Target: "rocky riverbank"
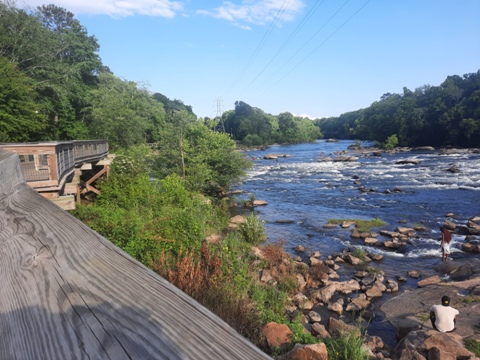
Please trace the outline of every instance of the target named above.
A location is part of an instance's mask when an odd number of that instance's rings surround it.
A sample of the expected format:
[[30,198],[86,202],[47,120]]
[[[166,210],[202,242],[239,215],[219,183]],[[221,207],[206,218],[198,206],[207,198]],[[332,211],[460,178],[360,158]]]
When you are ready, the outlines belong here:
[[[290,298],[284,313],[288,320],[300,315],[305,330],[320,339],[338,337],[341,333],[358,332],[360,327],[367,330],[364,345],[372,359],[476,359],[474,354],[464,347],[464,339],[480,341],[480,259],[453,261],[439,265],[434,270],[435,274],[424,275],[423,269],[399,269],[396,277],[386,276],[381,268],[382,256],[377,254],[353,247],[340,252],[324,256],[319,251],[308,251],[298,245],[289,262],[283,262],[275,268],[263,269],[258,274],[259,281],[266,284],[275,283],[280,275],[286,273],[282,267],[294,266],[298,290]],[[446,334],[433,330],[428,320],[429,306],[439,303],[444,294],[451,296],[453,306],[460,311],[455,332]],[[263,330],[267,352],[277,348],[291,348],[291,332],[285,324],[270,323]],[[387,243],[406,243],[416,229],[401,228],[394,231],[377,234],[358,233],[354,228],[352,235],[357,236],[367,244],[370,238],[377,240],[369,246],[383,246]],[[480,222],[480,216],[472,217],[467,224],[455,224],[451,216],[444,225],[454,232],[465,234],[465,244],[476,244],[478,237],[476,230]],[[301,359],[306,358],[327,359],[326,348],[318,345],[305,346],[297,344],[292,351],[281,358],[286,359]],[[395,330],[395,344],[388,343],[381,335],[368,335],[369,324],[379,315]],[[253,255],[261,260],[264,255],[261,247],[254,247]],[[414,285],[403,289],[402,285],[408,282]],[[396,251],[399,247],[386,245],[392,251]],[[385,241],[379,242],[378,237],[386,237]],[[346,228],[353,225],[339,224]],[[235,222],[240,222],[237,216]]]

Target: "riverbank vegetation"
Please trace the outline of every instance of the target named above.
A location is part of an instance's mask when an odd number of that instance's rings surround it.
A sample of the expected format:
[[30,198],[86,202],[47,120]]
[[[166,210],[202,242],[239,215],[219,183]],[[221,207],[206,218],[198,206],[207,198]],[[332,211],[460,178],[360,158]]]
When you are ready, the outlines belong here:
[[448,76],[443,83],[438,86],[425,85],[417,88],[413,91],[405,87],[402,94],[385,93],[380,99],[366,108],[346,113],[336,117],[316,119],[315,123],[327,138],[368,140],[377,142],[388,146],[396,142],[391,136],[395,135],[400,146],[435,146],[480,147],[480,71],[460,76],[456,75]]
[[359,232],[366,232],[370,230],[372,228],[384,226],[386,223],[380,219],[376,218],[370,220],[356,219],[331,219],[327,220],[328,224],[343,224],[341,223],[350,224],[355,224],[356,227]]

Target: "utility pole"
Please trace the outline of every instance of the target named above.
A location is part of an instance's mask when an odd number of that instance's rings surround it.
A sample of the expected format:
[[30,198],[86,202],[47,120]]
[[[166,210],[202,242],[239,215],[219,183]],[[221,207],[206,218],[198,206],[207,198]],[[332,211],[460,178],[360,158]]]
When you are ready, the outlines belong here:
[[215,99],[216,103],[216,118],[218,118],[219,116],[222,126],[223,131],[225,134],[225,128],[223,120],[222,101],[220,97],[218,97]]

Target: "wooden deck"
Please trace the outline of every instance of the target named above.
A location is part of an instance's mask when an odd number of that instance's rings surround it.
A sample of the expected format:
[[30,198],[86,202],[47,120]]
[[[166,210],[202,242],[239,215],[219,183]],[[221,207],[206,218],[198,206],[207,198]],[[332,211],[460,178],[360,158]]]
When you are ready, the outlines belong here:
[[40,195],[26,184],[18,155],[0,149],[0,359],[63,359],[176,359],[217,360],[240,359],[244,360],[270,359],[267,355],[250,343],[219,318],[162,278],[132,258],[69,214]]
[[[0,148],[17,153],[25,176],[26,182],[38,192],[64,209],[69,210],[75,209],[75,202],[80,200],[80,193],[94,192],[99,194],[98,190],[93,186],[93,182],[103,175],[108,176],[110,161],[105,158],[109,155],[108,140],[76,140],[75,141],[26,143],[0,143]],[[96,171],[89,171],[87,179],[81,184],[80,179],[82,171],[78,172],[75,169]]]

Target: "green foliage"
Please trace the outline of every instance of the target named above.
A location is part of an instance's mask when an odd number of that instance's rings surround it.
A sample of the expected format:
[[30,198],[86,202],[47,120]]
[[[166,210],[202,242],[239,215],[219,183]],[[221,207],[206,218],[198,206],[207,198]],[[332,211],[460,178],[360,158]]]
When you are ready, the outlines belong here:
[[373,218],[372,220],[352,219],[329,219],[328,222],[330,224],[339,224],[345,221],[346,222],[354,222],[358,231],[362,232],[366,232],[370,230],[372,228],[384,226],[386,223],[383,221],[377,218]]
[[314,337],[310,332],[306,332],[304,327],[301,322],[300,313],[294,321],[287,324],[293,334],[292,338],[292,342],[296,344],[315,344],[323,341]]
[[377,142],[377,146],[384,149],[392,149],[398,145],[398,139],[396,134],[393,134],[387,138],[385,142],[381,143]]
[[248,216],[244,217],[245,221],[238,226],[238,232],[242,240],[248,243],[255,244],[262,242],[266,240],[264,221],[259,219],[252,211]]
[[474,339],[463,339],[466,349],[474,353],[476,357],[480,357],[480,342]]
[[156,141],[161,128],[165,122],[165,112],[162,105],[154,100],[146,89],[140,89],[135,82],[123,81],[108,73],[101,73],[98,78],[99,84],[97,88],[91,90],[86,98],[89,106],[84,108],[83,112],[86,119],[91,137],[101,139],[107,139],[111,147],[116,148],[120,147],[127,148],[137,144]]
[[400,146],[419,146],[423,145],[440,146],[449,145],[467,147],[480,147],[480,113],[477,108],[480,101],[480,71],[462,76],[448,76],[440,86],[423,86],[412,91],[404,87],[403,94],[385,93],[380,100],[373,103],[367,108],[344,114],[338,117],[318,119],[314,122],[326,137],[333,138],[372,140],[389,147],[395,144],[394,138],[391,142],[385,140],[396,134]]
[[329,360],[368,360],[369,356],[367,350],[363,346],[363,337],[356,335],[358,334],[351,333],[349,334],[341,334],[341,336],[334,338],[327,338],[323,340],[327,348]]
[[183,182],[178,176],[172,175],[160,181],[152,181],[147,173],[123,172],[113,171],[108,179],[100,184],[101,193],[94,206],[80,207],[73,213],[92,228],[148,266],[164,249],[174,254],[178,253],[180,248],[199,249],[201,243],[206,235],[224,226],[225,218],[219,216],[218,209],[214,208],[203,196],[191,192],[185,189]]
[[46,116],[42,114],[42,107],[33,100],[36,96],[34,89],[34,81],[23,74],[11,63],[6,58],[0,57],[0,135],[4,141],[19,142],[41,140],[45,135],[47,125]]
[[235,111],[225,112],[224,117],[225,131],[231,134],[234,138],[242,141],[243,145],[250,147],[271,144],[275,142],[284,143],[295,143],[310,142],[315,140],[321,136],[319,128],[315,126],[313,122],[308,119],[294,116],[290,113],[284,113],[274,116],[266,113],[241,101],[235,102]]

